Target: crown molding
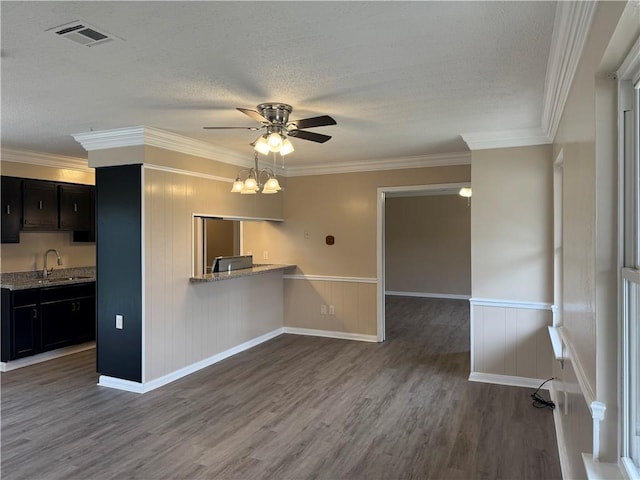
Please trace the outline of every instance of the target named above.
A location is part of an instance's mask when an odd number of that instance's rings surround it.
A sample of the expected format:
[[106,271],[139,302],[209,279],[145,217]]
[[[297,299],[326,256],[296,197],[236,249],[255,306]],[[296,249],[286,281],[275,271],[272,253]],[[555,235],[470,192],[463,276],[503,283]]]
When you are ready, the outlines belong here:
[[557,2],[556,13],[546,74],[543,111],[541,122],[542,127],[548,137],[553,141],[557,131],[566,101],[586,43],[598,3],[594,1],[586,1],[582,2]]
[[482,132],[461,134],[463,138],[471,150],[528,146],[553,143],[563,111],[591,26],[598,2],[592,1],[581,1],[579,2],[557,2],[556,12],[547,67],[543,97],[543,111],[539,128],[512,130],[497,132]]
[[57,155],[46,153],[31,151],[6,148],[2,148],[0,156],[3,162],[9,162],[35,165],[54,168],[60,168],[79,171],[87,173],[93,173],[94,169],[88,166],[87,159]]
[[329,164],[320,166],[316,165],[287,167],[282,175],[287,177],[349,173],[358,173],[362,172],[431,167],[462,165],[467,165],[471,163],[471,152],[459,152],[460,153],[426,155],[375,160],[365,160],[361,161]]
[[625,58],[622,64],[618,70],[617,75],[620,80],[629,80],[636,83],[640,78],[640,37],[639,37]]
[[532,129],[524,129],[495,132],[473,133],[464,134],[461,136],[471,150],[477,150],[499,148],[505,148],[527,146],[548,144],[552,143],[552,139],[540,128],[534,128]]
[[131,127],[81,133],[72,135],[75,140],[83,146],[88,152],[98,150],[134,146],[151,146],[165,149],[185,154],[192,155],[242,167],[250,166],[254,163],[245,157],[230,150],[215,146],[205,142],[174,133],[147,126]]

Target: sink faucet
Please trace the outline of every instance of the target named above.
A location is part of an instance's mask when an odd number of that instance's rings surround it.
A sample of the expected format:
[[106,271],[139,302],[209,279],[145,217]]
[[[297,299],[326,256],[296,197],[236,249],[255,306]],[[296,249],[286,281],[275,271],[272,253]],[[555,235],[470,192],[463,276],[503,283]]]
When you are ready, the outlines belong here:
[[63,263],[61,258],[57,250],[55,249],[48,249],[44,255],[44,262],[43,279],[46,280],[53,270],[53,267],[50,269],[47,268],[47,260],[48,254],[52,252],[56,254],[57,259],[57,263],[58,265],[62,265]]

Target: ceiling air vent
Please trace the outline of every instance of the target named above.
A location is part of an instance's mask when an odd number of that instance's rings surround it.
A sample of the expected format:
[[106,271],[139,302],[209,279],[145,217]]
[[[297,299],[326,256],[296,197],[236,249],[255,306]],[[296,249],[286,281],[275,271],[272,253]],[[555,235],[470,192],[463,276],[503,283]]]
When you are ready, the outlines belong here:
[[81,45],[89,47],[108,42],[116,38],[108,33],[86,23],[79,21],[73,22],[46,30],[54,33],[60,37],[64,37]]

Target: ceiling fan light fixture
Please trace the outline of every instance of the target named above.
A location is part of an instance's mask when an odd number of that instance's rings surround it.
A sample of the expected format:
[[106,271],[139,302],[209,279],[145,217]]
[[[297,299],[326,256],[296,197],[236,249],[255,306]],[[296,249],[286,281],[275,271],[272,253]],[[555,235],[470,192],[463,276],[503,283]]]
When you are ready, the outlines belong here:
[[266,155],[269,153],[270,149],[269,145],[265,137],[266,136],[260,136],[256,141],[254,147],[255,150],[260,153],[264,155]]
[[293,152],[294,150],[293,144],[292,144],[288,138],[285,138],[280,149],[279,153],[283,156]]
[[274,133],[269,134],[267,138],[267,142],[269,147],[270,152],[279,152],[283,143],[283,139],[281,135],[276,132],[272,132]]

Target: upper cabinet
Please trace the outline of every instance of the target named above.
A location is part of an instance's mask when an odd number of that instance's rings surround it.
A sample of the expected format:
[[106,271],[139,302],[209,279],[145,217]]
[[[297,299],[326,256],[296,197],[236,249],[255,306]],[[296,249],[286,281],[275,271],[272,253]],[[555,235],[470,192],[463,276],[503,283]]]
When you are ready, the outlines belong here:
[[91,187],[82,185],[59,185],[59,229],[63,230],[80,231],[89,231],[91,219]]
[[2,243],[20,243],[19,231],[73,231],[73,241],[90,242],[95,241],[95,202],[94,187],[88,185],[70,184],[41,180],[26,179],[2,176]]
[[2,205],[1,228],[1,243],[19,243],[20,238],[19,234],[21,226],[22,208],[21,179],[13,177],[7,177],[3,176],[1,179],[1,201]]
[[24,180],[22,185],[23,197],[23,217],[22,226],[24,230],[56,230],[58,227],[58,193],[57,184],[52,182],[33,180]]

